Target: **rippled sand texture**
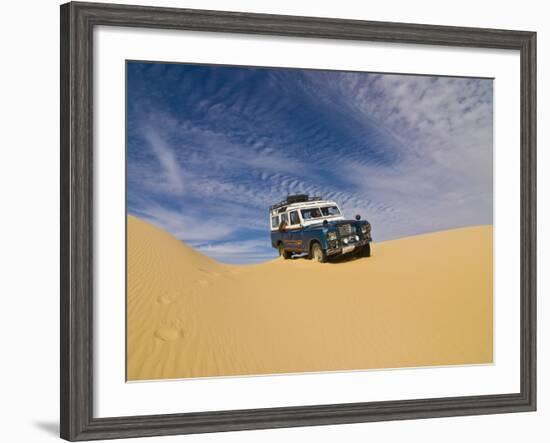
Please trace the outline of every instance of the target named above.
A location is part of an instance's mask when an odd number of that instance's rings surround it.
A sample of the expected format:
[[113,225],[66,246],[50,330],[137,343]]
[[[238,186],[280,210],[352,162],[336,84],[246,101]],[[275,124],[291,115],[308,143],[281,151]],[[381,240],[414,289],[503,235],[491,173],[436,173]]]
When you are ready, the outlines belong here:
[[127,322],[128,380],[135,380],[348,370],[484,363],[493,362],[493,307],[492,226],[464,228],[373,244],[373,257],[334,263],[320,264],[304,259],[286,260],[280,259],[257,265],[225,265],[206,257],[165,232],[131,215],[128,219],[128,279]]

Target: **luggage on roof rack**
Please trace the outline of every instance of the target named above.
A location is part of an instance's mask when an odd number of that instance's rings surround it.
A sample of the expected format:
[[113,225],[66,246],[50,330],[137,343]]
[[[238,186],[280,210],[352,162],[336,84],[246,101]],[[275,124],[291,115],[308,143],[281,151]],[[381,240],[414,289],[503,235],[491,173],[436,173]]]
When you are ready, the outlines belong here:
[[307,202],[309,198],[309,195],[305,194],[298,194],[294,195],[289,195],[286,200],[288,203],[289,204],[301,202]]

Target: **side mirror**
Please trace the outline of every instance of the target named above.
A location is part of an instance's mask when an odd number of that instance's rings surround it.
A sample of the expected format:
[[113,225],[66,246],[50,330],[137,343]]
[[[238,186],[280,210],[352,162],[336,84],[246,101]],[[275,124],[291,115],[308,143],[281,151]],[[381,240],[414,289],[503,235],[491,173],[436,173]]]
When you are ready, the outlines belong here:
[[361,217],[358,213],[355,217],[355,218],[358,222],[361,218]]

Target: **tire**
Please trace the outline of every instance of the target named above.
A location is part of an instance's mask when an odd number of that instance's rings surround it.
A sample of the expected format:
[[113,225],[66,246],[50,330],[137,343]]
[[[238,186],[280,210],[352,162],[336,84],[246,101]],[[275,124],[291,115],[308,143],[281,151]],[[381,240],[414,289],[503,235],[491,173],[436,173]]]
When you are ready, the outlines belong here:
[[368,244],[366,245],[360,249],[359,256],[362,257],[370,257],[371,255],[371,250],[370,243],[366,243]]
[[280,256],[285,260],[291,258],[291,253],[287,251],[284,249],[284,245],[283,243],[279,243],[278,247],[279,255]]
[[310,258],[320,263],[324,263],[327,259],[325,251],[323,250],[321,246],[318,242],[314,242],[311,247],[310,252]]

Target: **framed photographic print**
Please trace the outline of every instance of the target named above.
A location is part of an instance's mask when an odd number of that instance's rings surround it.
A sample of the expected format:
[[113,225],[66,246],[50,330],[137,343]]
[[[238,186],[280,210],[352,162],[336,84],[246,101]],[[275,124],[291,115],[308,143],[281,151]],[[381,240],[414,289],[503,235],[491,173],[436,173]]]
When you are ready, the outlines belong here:
[[61,436],[70,441],[527,411],[536,409],[536,139],[536,34],[531,32],[70,2],[61,7]]

